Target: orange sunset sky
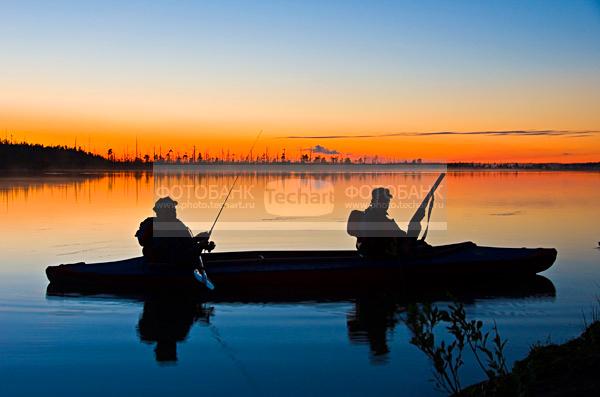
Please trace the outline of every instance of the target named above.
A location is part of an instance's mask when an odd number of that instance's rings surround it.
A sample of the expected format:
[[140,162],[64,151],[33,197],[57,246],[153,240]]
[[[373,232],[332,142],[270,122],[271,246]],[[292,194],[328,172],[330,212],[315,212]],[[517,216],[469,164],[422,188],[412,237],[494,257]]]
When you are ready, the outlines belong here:
[[301,2],[157,2],[146,4],[113,2],[85,3],[64,1],[53,4],[2,3],[0,10],[4,21],[0,29],[1,66],[0,83],[0,138],[49,144],[77,145],[104,155],[110,147],[119,155],[134,153],[137,139],[140,154],[172,150],[220,153],[222,149],[245,156],[260,129],[264,131],[254,152],[278,153],[285,148],[290,158],[318,145],[346,157],[375,156],[392,159],[419,158],[444,161],[550,161],[567,162],[600,161],[600,9],[596,2],[444,2],[440,3],[418,2]]

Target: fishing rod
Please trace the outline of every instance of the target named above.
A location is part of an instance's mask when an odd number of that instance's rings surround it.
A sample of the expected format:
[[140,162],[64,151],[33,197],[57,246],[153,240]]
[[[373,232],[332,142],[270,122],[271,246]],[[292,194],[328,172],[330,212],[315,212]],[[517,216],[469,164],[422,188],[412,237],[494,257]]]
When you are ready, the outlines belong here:
[[[200,254],[199,259],[200,269],[194,269],[193,274],[196,280],[206,286],[210,290],[214,290],[215,286],[213,284],[209,279],[204,267],[202,257]],[[215,226],[232,192],[239,177],[239,174],[237,174],[232,184],[224,201],[221,206],[219,211],[207,235],[201,237],[204,239],[209,240],[211,236]],[[252,152],[262,133],[262,129],[257,136],[250,149],[248,156],[249,157]]]
[[[224,208],[234,188],[239,177],[239,172],[234,179],[234,180],[229,190],[227,195],[224,200],[210,229],[208,233],[208,238],[209,236],[209,239],[212,234],[214,228]],[[258,134],[251,147],[248,156],[249,157],[253,150],[261,135],[263,131],[261,130]]]

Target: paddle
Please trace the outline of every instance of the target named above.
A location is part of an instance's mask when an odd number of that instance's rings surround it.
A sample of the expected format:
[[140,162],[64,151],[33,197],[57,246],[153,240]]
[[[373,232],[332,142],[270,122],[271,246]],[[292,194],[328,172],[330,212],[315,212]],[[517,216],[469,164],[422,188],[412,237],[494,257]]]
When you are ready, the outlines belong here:
[[[215,286],[209,279],[206,273],[202,259],[201,255],[199,256],[200,264],[200,269],[194,269],[193,275],[195,279],[204,285],[210,290],[214,290]],[[211,227],[209,231],[204,238],[208,241],[211,236],[215,226],[230,196],[234,188],[239,177],[239,174],[237,174],[223,202]],[[253,143],[249,151],[248,158],[252,152],[262,133],[262,129],[258,134]]]
[[204,269],[203,261],[201,256],[199,256],[200,263],[200,267],[202,270],[202,272],[199,271],[199,269],[194,269],[193,274],[195,279],[204,285],[210,290],[214,290],[215,288],[214,284],[209,280],[205,270]]
[[421,230],[421,222],[425,216],[425,209],[429,203],[428,209],[427,224],[425,231],[420,241],[424,241],[428,233],[429,224],[434,202],[435,191],[438,187],[444,178],[446,174],[445,173],[441,173],[433,185],[421,204],[416,211],[409,223],[408,230],[408,237],[418,238]]

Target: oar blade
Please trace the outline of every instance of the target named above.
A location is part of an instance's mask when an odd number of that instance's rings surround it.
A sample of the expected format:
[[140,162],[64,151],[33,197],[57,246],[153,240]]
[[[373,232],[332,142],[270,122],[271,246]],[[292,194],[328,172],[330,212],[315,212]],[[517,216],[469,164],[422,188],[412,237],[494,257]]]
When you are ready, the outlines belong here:
[[196,280],[205,286],[210,290],[214,290],[215,288],[211,281],[208,278],[205,272],[201,272],[197,269],[195,269],[193,273]]

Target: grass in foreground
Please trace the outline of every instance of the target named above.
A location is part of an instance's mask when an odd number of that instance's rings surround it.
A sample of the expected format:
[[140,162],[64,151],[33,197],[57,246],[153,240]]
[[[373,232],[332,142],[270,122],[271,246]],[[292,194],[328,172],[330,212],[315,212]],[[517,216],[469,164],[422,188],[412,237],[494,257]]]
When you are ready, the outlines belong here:
[[[467,396],[577,396],[600,395],[600,322],[597,315],[592,316],[593,320],[579,337],[562,344],[535,345],[526,358],[515,363],[512,371],[508,371],[503,349],[508,341],[502,339],[495,324],[486,331],[481,321],[467,320],[463,305],[457,302],[444,311],[430,304],[411,307],[406,322],[413,335],[411,342],[427,355],[433,365],[433,379],[437,388],[450,395]],[[471,351],[478,365],[487,376],[487,380],[463,389],[460,380],[460,369],[464,363],[463,358],[465,351]],[[444,326],[452,341],[436,340],[436,329]]]

